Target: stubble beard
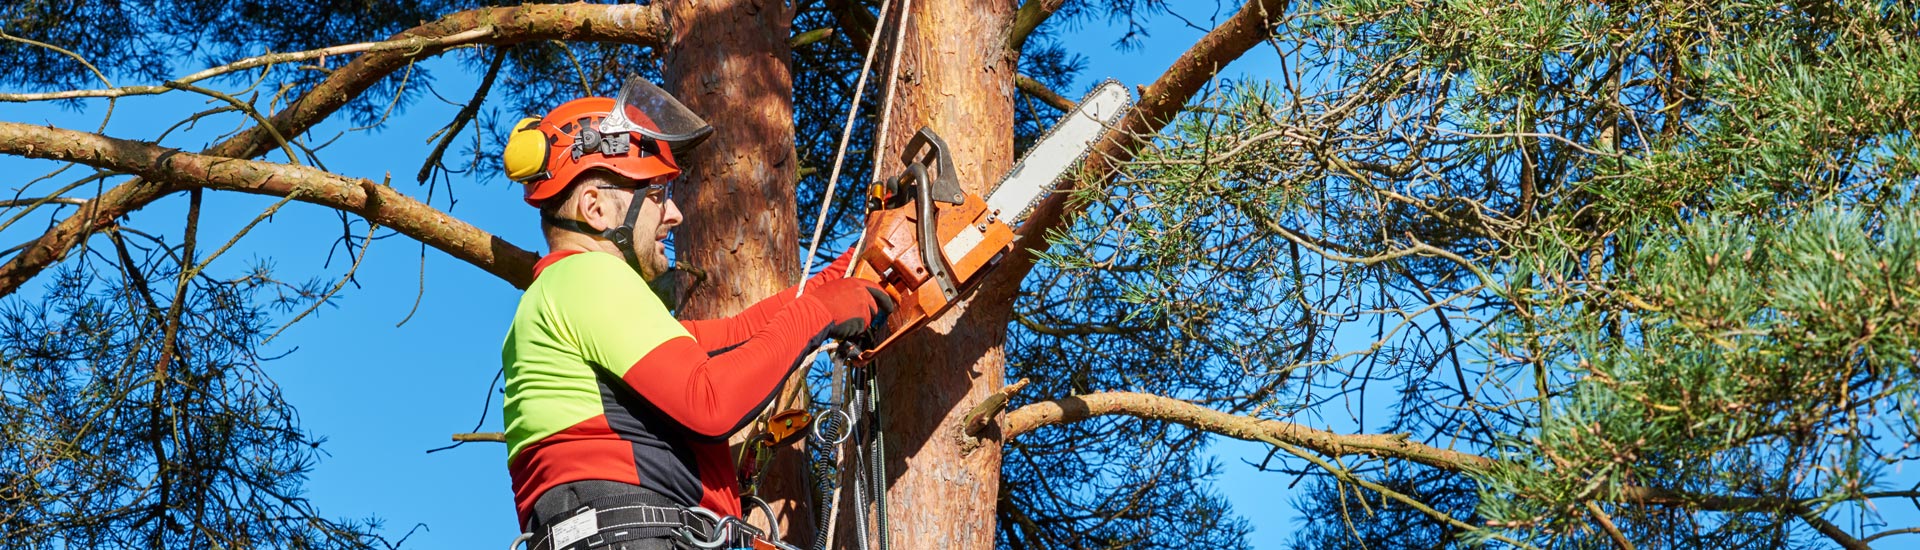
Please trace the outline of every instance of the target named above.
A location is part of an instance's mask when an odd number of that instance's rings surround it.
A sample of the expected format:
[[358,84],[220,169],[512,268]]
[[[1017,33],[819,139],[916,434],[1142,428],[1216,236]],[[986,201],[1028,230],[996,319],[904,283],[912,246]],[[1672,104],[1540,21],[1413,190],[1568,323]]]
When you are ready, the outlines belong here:
[[644,280],[652,282],[670,269],[670,263],[660,248],[662,241],[649,234],[649,238],[644,241],[637,240],[633,243],[637,266]]

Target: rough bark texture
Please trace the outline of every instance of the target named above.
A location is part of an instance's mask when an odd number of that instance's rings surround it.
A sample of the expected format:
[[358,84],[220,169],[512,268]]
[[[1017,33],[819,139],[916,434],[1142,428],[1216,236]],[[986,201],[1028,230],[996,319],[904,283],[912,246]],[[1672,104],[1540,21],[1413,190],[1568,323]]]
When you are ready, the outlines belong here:
[[[546,39],[657,43],[666,30],[661,17],[651,6],[608,6],[574,4],[557,6],[528,6],[479,9],[459,12],[399,33],[392,38],[448,36],[490,25],[495,32],[474,42],[504,44]],[[93,233],[113,225],[117,219],[168,194],[186,189],[163,182],[129,181],[102,193],[22,249],[21,253],[0,266],[0,295],[10,294],[41,271],[64,258],[68,252]],[[293,137],[306,131],[384,77],[414,61],[441,53],[458,44],[444,43],[420,50],[392,50],[364,54],[340,69],[269,119],[282,136]],[[281,147],[267,128],[256,125],[204,151],[208,155],[249,159]]]
[[[1002,455],[997,438],[973,445],[961,433],[964,415],[1004,384],[1004,342],[1013,293],[1019,288],[1017,278],[1009,282],[987,281],[982,289],[921,329],[903,338],[892,353],[877,360],[888,473],[891,538],[899,548],[991,548],[994,544],[994,518]],[[1012,23],[1012,3],[989,1],[920,1],[914,2],[891,112],[892,122],[880,172],[896,171],[899,148],[923,125],[932,127],[950,145],[961,185],[978,194],[1012,166],[1014,63],[1003,39]]]
[[[672,32],[667,41],[663,74],[666,89],[714,126],[714,135],[696,151],[680,156],[685,172],[674,192],[685,219],[674,237],[678,263],[705,271],[709,278],[691,292],[679,313],[683,318],[702,319],[732,315],[799,280],[795,191],[796,179],[789,38],[792,13],[781,2],[770,0],[725,0],[702,2],[690,0],[662,3]],[[779,449],[759,492],[774,508],[790,542],[810,541],[812,518],[806,508],[806,477],[801,473],[802,455],[797,444]],[[802,388],[803,370],[790,378],[776,403],[793,402],[792,394]],[[736,446],[761,431],[757,424],[733,437]]]

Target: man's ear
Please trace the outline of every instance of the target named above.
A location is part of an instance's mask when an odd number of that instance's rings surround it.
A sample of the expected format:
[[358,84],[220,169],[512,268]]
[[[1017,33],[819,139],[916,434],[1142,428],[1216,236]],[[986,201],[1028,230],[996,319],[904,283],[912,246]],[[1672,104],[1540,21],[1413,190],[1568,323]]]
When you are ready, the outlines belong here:
[[603,231],[615,226],[607,219],[607,212],[601,200],[602,191],[596,187],[591,185],[583,187],[580,191],[580,195],[576,197],[576,212],[581,220],[597,231]]

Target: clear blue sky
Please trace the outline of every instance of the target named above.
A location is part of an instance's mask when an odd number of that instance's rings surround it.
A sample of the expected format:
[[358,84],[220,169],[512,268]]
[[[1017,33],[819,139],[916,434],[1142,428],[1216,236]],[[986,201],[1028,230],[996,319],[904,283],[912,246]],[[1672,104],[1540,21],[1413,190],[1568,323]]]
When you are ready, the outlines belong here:
[[[392,538],[421,523],[427,526],[406,541],[406,548],[503,548],[516,532],[502,444],[477,443],[430,455],[423,451],[448,444],[448,434],[469,431],[484,409],[487,419],[479,431],[499,431],[498,394],[483,407],[499,358],[499,341],[519,295],[509,284],[431,249],[424,256],[425,291],[410,321],[395,327],[413,308],[422,270],[420,245],[394,237],[374,243],[353,284],[337,297],[337,307],[323,307],[270,344],[266,354],[291,353],[264,366],[299,412],[304,429],[325,438],[325,455],[306,484],[314,507],[328,517],[382,517]],[[378,181],[391,172],[395,186],[414,195],[425,192],[411,180],[430,147],[427,137],[450,119],[458,108],[425,95],[380,132],[351,134],[321,153],[331,171]],[[295,203],[258,228],[216,264],[215,273],[234,274],[255,260],[270,257],[282,276],[341,275],[352,259],[339,254],[323,269],[324,251],[341,232],[337,214],[321,207]],[[1089,59],[1073,97],[1097,79],[1115,78],[1129,85],[1148,83],[1204,32],[1174,18],[1156,17],[1143,48],[1121,52],[1110,46],[1123,30],[1095,23],[1063,38]],[[1258,548],[1281,548],[1295,519],[1284,488],[1292,477],[1257,473],[1240,459],[1259,461],[1265,446],[1222,440],[1213,449],[1226,471],[1218,486],[1256,527],[1253,538]],[[541,249],[532,212],[519,201],[518,190],[498,180],[485,185],[457,179],[455,215],[526,249]],[[118,138],[149,139],[185,114],[209,108],[199,97],[176,93],[163,97],[122,100],[106,133]],[[201,238],[221,242],[274,200],[228,193],[208,193]],[[93,129],[105,111],[97,101],[79,112],[48,104],[0,104],[0,120],[51,124],[74,129]],[[449,98],[468,98],[478,79],[443,59],[430,63],[439,93]],[[177,234],[184,200],[176,198],[131,215],[133,226]],[[197,151],[239,123],[227,118],[169,138],[165,145]],[[1257,47],[1225,73],[1255,77],[1278,68],[1271,48]],[[7,157],[0,164],[18,185],[54,166]],[[328,137],[350,126],[337,117],[314,132]],[[10,244],[31,237],[18,228],[0,236]],[[36,296],[44,280],[34,280],[20,296]],[[1183,14],[1204,27],[1212,13]],[[500,128],[480,128],[493,139]],[[176,75],[200,68],[182,67]]]

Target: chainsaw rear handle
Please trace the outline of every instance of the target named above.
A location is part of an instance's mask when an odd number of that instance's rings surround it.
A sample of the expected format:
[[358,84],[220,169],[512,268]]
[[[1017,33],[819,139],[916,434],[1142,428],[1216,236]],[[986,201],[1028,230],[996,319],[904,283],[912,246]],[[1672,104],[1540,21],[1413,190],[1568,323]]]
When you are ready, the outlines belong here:
[[[925,203],[929,197],[933,200],[955,205],[962,204],[965,199],[964,192],[957,182],[956,174],[948,147],[944,141],[928,127],[922,127],[905,145],[900,159],[907,168],[907,175],[912,173],[915,166],[919,166],[918,181],[931,185],[931,190],[918,194]],[[930,162],[938,174],[930,181],[926,179],[926,169]]]

